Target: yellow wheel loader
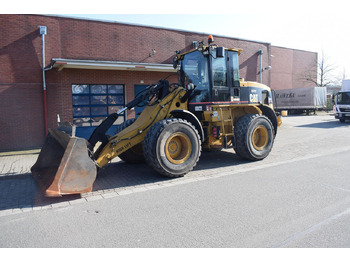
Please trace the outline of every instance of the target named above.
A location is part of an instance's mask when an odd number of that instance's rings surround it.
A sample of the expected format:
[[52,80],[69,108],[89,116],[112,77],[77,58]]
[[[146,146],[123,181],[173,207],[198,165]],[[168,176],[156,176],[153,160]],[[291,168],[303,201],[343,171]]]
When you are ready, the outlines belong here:
[[[173,177],[184,176],[194,168],[200,157],[202,148],[211,151],[232,147],[239,157],[253,161],[264,159],[271,151],[278,127],[282,122],[273,109],[271,89],[263,84],[245,81],[239,78],[238,54],[243,50],[218,46],[209,40],[207,46],[201,42],[197,48],[184,53],[177,52],[174,61],[174,68],[178,69],[179,83],[171,84],[165,79],[149,86],[123,109],[109,116],[96,128],[88,141],[74,136],[74,128],[69,124],[63,124],[58,129],[50,130],[36,163],[32,168],[32,173],[40,185],[44,187],[46,196],[61,196],[67,194],[76,194],[91,191],[97,174],[97,169],[103,167],[118,155],[124,161],[134,163],[146,161],[157,172],[164,176]],[[137,119],[129,119],[119,126],[115,135],[110,137],[105,134],[121,113],[137,106],[146,106]]]

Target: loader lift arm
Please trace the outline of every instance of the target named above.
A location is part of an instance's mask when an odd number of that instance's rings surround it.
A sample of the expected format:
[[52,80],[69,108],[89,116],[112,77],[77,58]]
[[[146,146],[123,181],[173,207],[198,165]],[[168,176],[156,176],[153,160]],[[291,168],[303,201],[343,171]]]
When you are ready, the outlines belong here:
[[94,157],[98,166],[102,167],[114,158],[138,144],[142,143],[149,128],[155,123],[163,119],[170,118],[171,116],[171,112],[177,110],[187,110],[187,100],[184,104],[180,99],[185,96],[188,91],[176,84],[170,86],[167,80],[160,80],[156,86],[149,89],[139,99],[138,97],[129,103],[126,108],[130,107],[130,108],[144,102],[148,104],[144,110],[134,123],[112,137],[108,141],[106,144],[102,144],[95,152]]
[[[93,156],[96,160],[100,154],[102,149],[107,145],[112,138],[110,138],[105,134],[108,130],[118,118],[121,113],[126,110],[129,110],[137,106],[150,106],[155,105],[161,101],[165,97],[170,93],[171,88],[173,92],[174,86],[178,88],[177,84],[168,85],[170,83],[166,80],[159,80],[158,82],[153,84],[149,86],[144,90],[137,94],[135,98],[127,104],[124,108],[120,110],[116,113],[110,115],[96,128],[92,134],[89,139],[89,149],[92,153],[97,142],[102,142],[98,149],[94,152]],[[121,139],[113,142],[113,146],[118,142],[122,140],[131,140],[134,136],[130,137]],[[152,121],[148,126],[152,125],[153,123]]]
[[165,87],[165,83],[161,81],[160,80],[157,84],[153,84],[149,86],[142,92],[137,95],[136,98],[128,103],[125,108],[122,109],[117,112],[110,115],[96,128],[90,137],[88,141],[89,143],[89,148],[92,152],[95,146],[98,141],[101,141],[103,146],[107,144],[109,140],[106,134],[108,130],[118,118],[121,113],[128,109],[129,110],[137,106],[141,103],[145,103],[145,100],[151,96],[155,95],[160,89]]

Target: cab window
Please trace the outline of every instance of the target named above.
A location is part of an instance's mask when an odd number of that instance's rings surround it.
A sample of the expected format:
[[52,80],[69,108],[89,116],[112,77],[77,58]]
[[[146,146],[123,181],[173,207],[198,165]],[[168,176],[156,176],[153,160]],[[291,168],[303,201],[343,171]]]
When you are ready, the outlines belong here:
[[202,53],[198,51],[193,52],[185,55],[183,60],[181,62],[180,78],[182,84],[185,86],[190,83],[193,83],[196,87],[192,96],[190,99],[190,102],[209,102],[209,86],[208,63],[208,59],[202,55]]
[[230,76],[232,84],[231,86],[236,87],[240,87],[239,76],[239,68],[238,57],[238,53],[234,51],[228,51],[228,60],[230,71]]
[[337,97],[337,104],[350,104],[350,92],[341,92],[343,93],[339,93]]
[[213,72],[213,78],[214,86],[223,87],[227,87],[227,73],[225,57],[220,57],[216,58],[215,57],[212,61],[213,65],[212,64]]

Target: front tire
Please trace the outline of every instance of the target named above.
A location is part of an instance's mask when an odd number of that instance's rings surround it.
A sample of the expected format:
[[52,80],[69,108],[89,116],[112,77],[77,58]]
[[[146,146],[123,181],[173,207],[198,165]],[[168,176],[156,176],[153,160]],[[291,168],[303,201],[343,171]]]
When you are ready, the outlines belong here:
[[256,161],[257,160],[261,160],[268,156],[272,148],[274,140],[274,129],[272,124],[270,120],[265,116],[257,114],[249,114],[240,118],[236,123],[234,129],[235,143],[235,147],[234,149],[237,155],[244,159]]
[[145,137],[143,145],[144,156],[146,160],[153,168],[155,170],[162,175],[169,177],[179,177],[183,176],[193,169],[198,162],[201,152],[201,141],[198,132],[194,126],[185,120],[176,118],[160,120],[150,128]]

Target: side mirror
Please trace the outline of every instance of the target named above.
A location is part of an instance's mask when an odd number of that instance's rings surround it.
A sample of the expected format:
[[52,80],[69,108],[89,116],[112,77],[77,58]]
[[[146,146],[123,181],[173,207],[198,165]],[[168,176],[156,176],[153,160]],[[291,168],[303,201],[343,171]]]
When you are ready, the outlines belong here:
[[216,50],[216,55],[217,59],[219,57],[224,57],[225,51],[224,47],[217,47]]
[[173,68],[176,69],[177,69],[178,63],[178,58],[176,55],[173,60]]

